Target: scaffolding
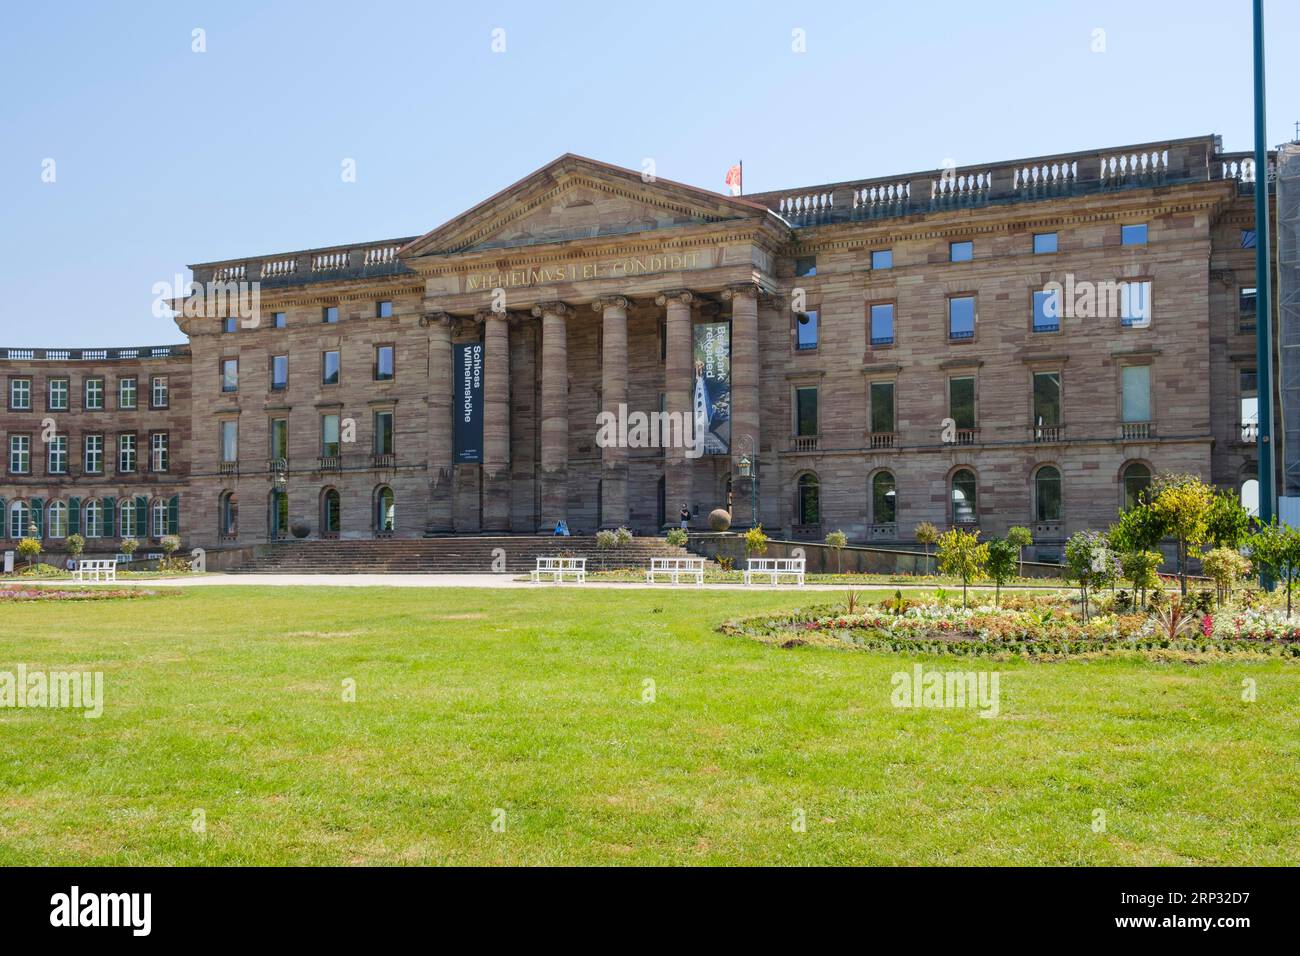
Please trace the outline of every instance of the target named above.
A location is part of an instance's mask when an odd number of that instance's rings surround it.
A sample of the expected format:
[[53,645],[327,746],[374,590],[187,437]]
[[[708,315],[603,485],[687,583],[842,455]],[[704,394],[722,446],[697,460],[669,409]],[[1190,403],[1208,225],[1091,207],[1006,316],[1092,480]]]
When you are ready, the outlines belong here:
[[[1277,247],[1276,260],[1278,299],[1276,318],[1283,475],[1281,510],[1283,519],[1292,524],[1300,515],[1300,142],[1280,146],[1277,156],[1275,189],[1277,224]],[[1260,295],[1269,293],[1261,288]]]

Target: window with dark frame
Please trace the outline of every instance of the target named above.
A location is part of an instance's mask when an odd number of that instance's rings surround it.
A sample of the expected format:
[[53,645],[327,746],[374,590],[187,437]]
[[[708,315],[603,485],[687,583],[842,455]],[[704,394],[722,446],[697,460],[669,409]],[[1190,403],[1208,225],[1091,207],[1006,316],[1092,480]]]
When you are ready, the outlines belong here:
[[894,344],[894,314],[895,308],[893,303],[878,303],[870,305],[870,344],[874,347],[890,345]]
[[394,362],[394,345],[379,345],[375,347],[374,381],[392,381],[395,375]]
[[976,301],[974,296],[955,296],[948,299],[949,325],[949,339],[956,341],[973,339],[975,334],[976,310]]
[[322,353],[322,384],[329,385],[338,385],[340,380],[340,353],[336,350],[327,350]]
[[975,376],[957,376],[949,379],[949,415],[958,430],[971,430],[976,428]]
[[819,314],[817,310],[811,310],[795,314],[796,351],[808,351],[815,350],[818,346],[819,328]]
[[818,436],[818,386],[804,386],[796,388],[796,410],[795,435],[802,437]]

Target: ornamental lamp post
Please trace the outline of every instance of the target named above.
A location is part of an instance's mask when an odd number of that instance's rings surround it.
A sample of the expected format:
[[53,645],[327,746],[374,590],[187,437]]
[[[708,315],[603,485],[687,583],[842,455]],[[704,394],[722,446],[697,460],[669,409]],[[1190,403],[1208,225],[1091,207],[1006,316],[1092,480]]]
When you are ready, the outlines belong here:
[[[752,458],[749,453],[743,452],[738,464],[741,477],[749,480],[751,503],[751,513],[750,528],[759,525],[758,516],[757,479],[758,464],[756,452]],[[742,448],[746,448],[753,453],[753,442],[751,436],[745,436]]]

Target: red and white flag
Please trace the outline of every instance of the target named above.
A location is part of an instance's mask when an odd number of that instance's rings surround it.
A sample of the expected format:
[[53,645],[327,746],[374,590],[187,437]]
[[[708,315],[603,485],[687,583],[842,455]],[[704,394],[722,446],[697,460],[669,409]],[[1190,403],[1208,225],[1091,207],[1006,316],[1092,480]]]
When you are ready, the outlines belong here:
[[725,182],[729,189],[731,195],[738,196],[742,194],[743,184],[743,163],[738,163],[729,168],[726,175]]

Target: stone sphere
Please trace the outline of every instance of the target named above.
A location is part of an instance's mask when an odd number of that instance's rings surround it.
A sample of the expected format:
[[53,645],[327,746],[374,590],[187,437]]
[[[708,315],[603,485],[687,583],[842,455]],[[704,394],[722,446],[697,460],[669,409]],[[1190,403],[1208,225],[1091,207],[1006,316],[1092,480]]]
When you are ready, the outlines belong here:
[[712,511],[709,515],[708,520],[711,530],[715,532],[723,532],[729,529],[731,525],[731,515],[727,510],[719,508]]

